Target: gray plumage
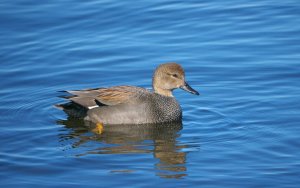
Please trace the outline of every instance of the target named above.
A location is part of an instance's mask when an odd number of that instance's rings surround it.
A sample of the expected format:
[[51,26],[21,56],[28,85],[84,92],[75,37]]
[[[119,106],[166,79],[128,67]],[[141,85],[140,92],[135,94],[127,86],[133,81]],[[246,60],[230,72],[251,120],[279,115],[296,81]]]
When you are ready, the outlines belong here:
[[87,115],[85,119],[93,122],[101,122],[105,124],[140,124],[159,123],[163,123],[180,121],[182,116],[181,108],[175,98],[163,96],[158,94],[147,91],[142,94],[136,96],[132,98],[128,102],[115,105],[111,106],[103,106],[95,108],[88,110]]

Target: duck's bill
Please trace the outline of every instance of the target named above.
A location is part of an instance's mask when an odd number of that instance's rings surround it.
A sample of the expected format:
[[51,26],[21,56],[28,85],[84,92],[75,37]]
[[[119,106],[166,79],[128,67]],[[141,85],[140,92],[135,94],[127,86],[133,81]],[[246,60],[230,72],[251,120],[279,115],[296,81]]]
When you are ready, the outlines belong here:
[[190,93],[197,95],[199,95],[199,92],[198,92],[191,87],[185,82],[186,83],[182,86],[180,88]]

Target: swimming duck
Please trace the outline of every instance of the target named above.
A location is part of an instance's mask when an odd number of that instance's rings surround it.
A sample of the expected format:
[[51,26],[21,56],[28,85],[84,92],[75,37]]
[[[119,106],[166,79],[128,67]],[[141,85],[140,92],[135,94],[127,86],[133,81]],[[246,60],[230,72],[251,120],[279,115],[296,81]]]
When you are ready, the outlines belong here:
[[74,108],[82,110],[85,112],[85,120],[95,123],[110,124],[108,125],[117,124],[144,124],[167,123],[181,121],[182,115],[182,110],[172,93],[174,89],[180,88],[195,95],[199,95],[199,93],[191,87],[188,84],[185,80],[185,75],[184,70],[178,63],[166,63],[158,66],[155,71],[152,80],[153,92],[144,88],[133,86],[117,86],[106,88],[101,88],[81,90],[77,90],[65,91],[72,95],[67,97],[66,98],[71,102],[66,104],[58,104],[57,107],[68,113]]

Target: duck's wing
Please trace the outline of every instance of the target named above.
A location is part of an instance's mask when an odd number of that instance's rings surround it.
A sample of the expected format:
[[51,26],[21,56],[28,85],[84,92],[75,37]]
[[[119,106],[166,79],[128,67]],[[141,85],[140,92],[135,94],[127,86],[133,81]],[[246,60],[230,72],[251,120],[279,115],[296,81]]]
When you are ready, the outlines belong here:
[[132,86],[115,86],[117,87],[104,88],[99,90],[99,93],[95,99],[99,102],[106,105],[115,105],[119,104],[124,103],[138,96],[139,96],[146,91],[148,92],[146,89]]
[[134,98],[150,92],[146,89],[142,88],[133,86],[114,86],[116,87],[105,88],[89,89],[85,90],[81,90],[67,91],[69,93],[73,95],[73,96],[68,97],[68,99],[75,103],[88,109],[89,109],[100,106],[107,105],[109,106],[124,103]]

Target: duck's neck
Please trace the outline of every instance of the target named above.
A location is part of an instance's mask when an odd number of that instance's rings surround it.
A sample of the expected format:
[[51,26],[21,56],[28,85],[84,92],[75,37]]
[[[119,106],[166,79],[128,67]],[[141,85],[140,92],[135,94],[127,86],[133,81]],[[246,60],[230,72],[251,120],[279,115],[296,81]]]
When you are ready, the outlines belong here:
[[155,93],[166,96],[171,97],[173,97],[172,91],[170,90],[168,90],[160,88],[153,86],[153,89]]

